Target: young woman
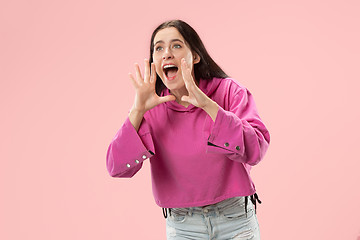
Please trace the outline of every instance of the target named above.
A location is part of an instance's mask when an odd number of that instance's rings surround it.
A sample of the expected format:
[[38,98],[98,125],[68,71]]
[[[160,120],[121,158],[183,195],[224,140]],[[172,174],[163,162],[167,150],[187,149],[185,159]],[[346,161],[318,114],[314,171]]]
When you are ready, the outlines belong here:
[[233,79],[228,77],[209,55],[195,30],[182,20],[171,20],[163,23],[153,31],[150,46],[150,59],[145,61],[144,77],[142,76],[139,65],[135,63],[135,75],[128,74],[136,90],[135,101],[127,118],[111,142],[107,152],[107,168],[111,177],[131,177],[139,171],[144,161],[149,159],[151,164],[152,187],[155,201],[163,210],[166,221],[167,239],[260,239],[259,227],[255,211],[257,196],[254,184],[250,177],[250,169],[262,159],[269,145],[270,135],[258,114],[253,97],[246,88]]

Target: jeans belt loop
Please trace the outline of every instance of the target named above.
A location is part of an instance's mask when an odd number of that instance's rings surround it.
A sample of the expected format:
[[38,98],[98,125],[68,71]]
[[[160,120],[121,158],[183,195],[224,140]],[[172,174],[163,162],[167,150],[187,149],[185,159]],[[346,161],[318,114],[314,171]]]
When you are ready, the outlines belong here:
[[217,217],[221,216],[220,215],[220,211],[218,206],[213,207],[215,208],[215,212]]
[[193,208],[191,207],[190,206],[188,213],[189,216],[192,216],[193,212]]

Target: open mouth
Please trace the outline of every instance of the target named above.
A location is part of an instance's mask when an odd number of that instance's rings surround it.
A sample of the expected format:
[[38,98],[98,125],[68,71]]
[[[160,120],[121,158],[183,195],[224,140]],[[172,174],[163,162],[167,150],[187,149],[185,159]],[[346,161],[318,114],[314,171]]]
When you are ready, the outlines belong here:
[[175,78],[177,74],[178,68],[177,66],[173,65],[165,65],[163,68],[163,70],[168,80],[171,80]]

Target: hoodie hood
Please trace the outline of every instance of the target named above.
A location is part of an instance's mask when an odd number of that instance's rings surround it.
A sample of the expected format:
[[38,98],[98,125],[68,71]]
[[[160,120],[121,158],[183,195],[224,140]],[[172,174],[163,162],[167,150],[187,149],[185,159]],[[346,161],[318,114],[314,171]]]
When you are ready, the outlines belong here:
[[[211,98],[212,95],[220,85],[222,78],[215,78],[208,80],[200,79],[199,82],[199,86],[200,90],[204,92],[207,96]],[[175,101],[167,101],[169,102],[165,102],[165,104],[168,108],[173,110],[175,111],[186,112],[190,112],[195,111],[197,107],[191,104],[187,107],[185,107],[181,105]],[[162,91],[161,96],[165,96],[170,95],[169,89],[167,88]]]

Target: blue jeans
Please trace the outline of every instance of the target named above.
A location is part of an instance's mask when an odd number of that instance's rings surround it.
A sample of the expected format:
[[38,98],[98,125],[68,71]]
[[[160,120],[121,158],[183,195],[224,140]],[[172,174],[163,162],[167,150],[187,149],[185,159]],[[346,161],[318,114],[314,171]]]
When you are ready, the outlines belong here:
[[184,208],[172,208],[170,213],[166,219],[166,230],[167,240],[187,240],[191,239],[196,240],[216,240],[245,239],[260,240],[260,235],[259,226],[253,203],[249,200],[247,204],[247,212],[245,212],[245,197],[236,197],[234,198],[230,198],[215,204],[202,207]]

